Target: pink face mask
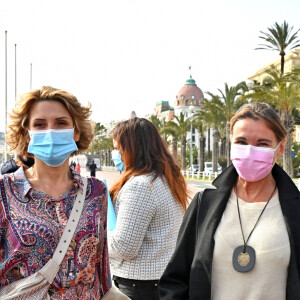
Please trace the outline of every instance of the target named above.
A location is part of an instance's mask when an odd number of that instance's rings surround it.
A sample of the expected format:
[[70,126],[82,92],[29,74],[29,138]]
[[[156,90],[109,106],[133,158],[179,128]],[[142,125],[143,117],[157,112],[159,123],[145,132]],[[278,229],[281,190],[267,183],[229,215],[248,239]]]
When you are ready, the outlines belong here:
[[240,177],[244,179],[249,182],[255,182],[260,180],[267,176],[270,173],[273,166],[274,158],[274,154],[280,144],[280,142],[275,149],[271,148],[262,147],[258,147],[250,145],[231,144],[231,159],[234,166]]

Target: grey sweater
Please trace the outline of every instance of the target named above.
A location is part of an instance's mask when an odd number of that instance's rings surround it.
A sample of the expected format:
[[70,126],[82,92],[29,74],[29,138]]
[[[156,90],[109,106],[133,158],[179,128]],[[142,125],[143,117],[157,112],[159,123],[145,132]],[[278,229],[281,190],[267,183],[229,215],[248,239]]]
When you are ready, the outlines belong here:
[[160,278],[174,250],[179,229],[182,221],[183,211],[182,207],[175,199],[171,192],[166,180],[162,181],[159,177],[151,184],[152,175],[141,175],[131,177],[122,188],[119,193],[115,205],[115,209],[117,217],[116,230],[108,232],[108,245],[112,274],[121,277],[129,279],[146,280],[154,280]]

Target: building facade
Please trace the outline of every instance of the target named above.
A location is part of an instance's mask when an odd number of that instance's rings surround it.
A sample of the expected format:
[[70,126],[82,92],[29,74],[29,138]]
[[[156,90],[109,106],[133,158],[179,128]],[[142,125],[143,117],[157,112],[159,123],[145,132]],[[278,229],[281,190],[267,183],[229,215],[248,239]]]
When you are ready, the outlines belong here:
[[[285,57],[284,72],[286,73],[290,72],[295,69],[300,68],[300,49],[295,49],[286,54]],[[260,82],[260,83],[269,75],[265,72],[273,65],[279,71],[280,71],[281,65],[281,60],[279,57],[278,59],[263,67],[257,70],[255,74],[249,77],[248,79],[253,81],[256,82]]]

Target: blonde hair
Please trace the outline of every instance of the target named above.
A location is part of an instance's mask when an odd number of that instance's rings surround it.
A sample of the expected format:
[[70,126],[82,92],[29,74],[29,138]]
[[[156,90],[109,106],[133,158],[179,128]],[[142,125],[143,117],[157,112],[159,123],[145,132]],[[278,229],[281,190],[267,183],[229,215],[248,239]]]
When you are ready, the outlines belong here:
[[10,151],[15,150],[21,155],[29,156],[27,151],[29,138],[28,129],[30,113],[33,104],[42,101],[56,101],[62,103],[72,117],[75,129],[75,132],[80,132],[80,138],[78,142],[76,142],[78,150],[71,154],[75,155],[86,150],[88,147],[94,136],[91,122],[89,118],[91,114],[90,105],[86,106],[82,106],[75,96],[65,91],[48,86],[44,86],[40,89],[31,91],[21,96],[15,107],[10,115],[10,122],[8,126],[8,132],[4,138],[10,147]]

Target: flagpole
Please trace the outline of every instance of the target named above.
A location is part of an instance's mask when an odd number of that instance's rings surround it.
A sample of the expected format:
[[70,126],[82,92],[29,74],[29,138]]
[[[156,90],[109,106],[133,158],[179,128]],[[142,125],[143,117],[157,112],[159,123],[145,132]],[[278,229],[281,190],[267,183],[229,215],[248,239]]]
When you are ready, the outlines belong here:
[[32,63],[30,63],[30,92],[32,89]]
[[15,103],[17,99],[17,44],[15,44]]
[[[4,132],[6,135],[7,129],[7,31],[5,31],[5,128]],[[4,148],[4,160],[7,161],[7,144],[5,141]]]

